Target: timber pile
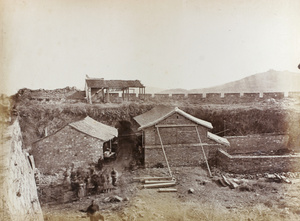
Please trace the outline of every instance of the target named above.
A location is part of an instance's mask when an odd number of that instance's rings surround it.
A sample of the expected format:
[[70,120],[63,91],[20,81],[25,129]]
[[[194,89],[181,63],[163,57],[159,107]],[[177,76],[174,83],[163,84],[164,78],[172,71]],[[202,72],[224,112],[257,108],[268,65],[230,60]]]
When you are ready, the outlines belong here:
[[290,184],[292,183],[288,178],[283,175],[281,175],[274,173],[276,174],[266,174],[266,176],[265,176],[268,180],[268,181],[280,183],[282,182]]
[[177,192],[177,189],[175,188],[169,188],[176,185],[176,182],[174,178],[170,177],[141,177],[137,178],[134,178],[134,181],[138,181],[142,183],[143,183],[142,188],[149,189],[151,188],[152,189],[158,188],[158,192]]
[[239,186],[238,181],[239,180],[233,179],[228,178],[223,175],[220,176],[222,177],[218,179],[219,183],[223,186],[225,187],[229,186],[232,189],[234,189],[238,187]]

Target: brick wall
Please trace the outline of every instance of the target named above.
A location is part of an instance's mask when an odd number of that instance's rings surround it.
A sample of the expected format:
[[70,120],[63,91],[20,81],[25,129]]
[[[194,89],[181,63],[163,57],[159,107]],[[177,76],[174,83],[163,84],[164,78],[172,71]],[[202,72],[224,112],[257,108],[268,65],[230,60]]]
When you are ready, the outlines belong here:
[[171,101],[171,96],[170,98],[169,94],[154,94],[153,100],[156,101]]
[[223,98],[221,98],[221,93],[208,93],[207,92],[206,97],[205,101],[207,102],[216,103],[221,103],[223,100]]
[[268,152],[273,151],[275,152],[277,150],[282,149],[287,147],[288,139],[289,139],[288,135],[262,134],[264,135],[256,135],[240,136],[226,137],[227,139],[230,143],[230,147],[227,147],[227,152],[231,154],[235,154],[254,153],[260,151]]
[[227,103],[231,104],[234,103],[239,103],[241,100],[241,94],[239,93],[225,93],[224,96],[224,102]]
[[172,94],[172,99],[175,100],[181,101],[185,99],[185,94]]
[[271,99],[269,98],[278,99],[283,99],[284,97],[284,92],[270,92],[266,93],[263,93],[263,98],[266,99]]
[[141,99],[144,99],[145,101],[149,101],[152,97],[152,94],[140,94],[138,95],[139,99],[143,100]]
[[260,97],[260,94],[258,93],[244,93],[241,99],[243,102],[248,102],[259,101],[260,99],[259,95]]
[[[190,145],[166,145],[164,146],[167,158],[170,166],[198,166],[205,162],[202,150],[200,144],[192,144]],[[154,167],[158,163],[162,163],[166,168],[166,163],[163,152],[161,146],[157,146],[155,147],[145,148],[145,167]],[[217,149],[222,146],[217,144],[213,145],[204,144],[203,146],[207,157],[210,161],[215,160]]]
[[87,167],[89,163],[96,163],[101,155],[103,157],[103,142],[98,139],[85,134],[68,125],[54,134],[34,143],[33,146],[33,154],[35,158],[36,167],[43,173],[49,173],[53,174],[63,168],[69,167],[74,164],[75,168],[82,167]]
[[[198,165],[201,160],[201,156],[195,155],[198,151],[201,155],[200,149],[202,152],[198,137],[195,127],[186,127],[182,126],[180,127],[159,127],[159,133],[160,133],[163,145],[166,147],[166,152],[170,161],[170,165],[177,166]],[[151,167],[158,163],[165,163],[165,161],[156,127],[152,126],[144,130],[145,144],[145,167]],[[197,127],[199,132],[202,143],[209,149],[207,151],[209,152],[210,158],[215,158],[216,147],[221,147],[213,141],[207,138],[207,131],[208,129],[202,126],[198,125]],[[194,124],[196,124],[180,114],[175,113],[170,116],[159,123],[158,126],[167,125]]]
[[191,103],[199,103],[203,102],[204,98],[203,99],[203,94],[188,94],[188,101]]
[[300,172],[300,155],[294,155],[272,156],[233,156],[229,154],[224,151],[219,149],[217,152],[217,167],[227,172],[234,173],[246,173],[250,174],[261,173],[291,172]]
[[[160,127],[159,130],[162,140],[163,144],[185,144],[198,143],[199,141],[195,128],[196,127],[167,127],[169,128]],[[147,146],[156,145],[160,145],[160,142],[156,127],[152,126],[144,130],[145,138],[145,145]],[[195,123],[186,118],[179,114],[175,113],[164,120],[157,125],[170,125],[191,124],[195,124]],[[208,143],[211,141],[207,137],[207,131],[208,129],[202,126],[198,125],[198,130],[203,143]]]

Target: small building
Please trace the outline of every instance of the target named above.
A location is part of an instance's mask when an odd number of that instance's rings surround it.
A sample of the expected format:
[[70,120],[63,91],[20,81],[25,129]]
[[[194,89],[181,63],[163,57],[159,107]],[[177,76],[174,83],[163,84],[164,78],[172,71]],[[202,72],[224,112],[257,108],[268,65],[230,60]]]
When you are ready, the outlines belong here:
[[116,128],[103,124],[89,117],[87,117],[82,120],[68,124],[54,133],[37,141],[32,144],[33,154],[36,166],[42,173],[54,173],[61,169],[71,167],[73,163],[74,168],[83,167],[88,167],[92,163],[97,163],[100,157],[103,157],[103,147],[107,142],[109,146],[111,142],[118,134],[118,132]]
[[138,80],[104,80],[104,78],[91,78],[87,77],[85,81],[85,89],[87,102],[91,104],[92,104],[93,99],[95,101],[110,102],[110,92],[122,92],[122,99],[125,100],[129,100],[130,98],[130,90],[133,89],[138,88],[139,92],[138,97],[143,99],[143,97],[145,97],[140,95],[145,95],[145,86]]
[[170,166],[195,166],[205,162],[203,151],[204,149],[206,157],[210,160],[216,158],[217,149],[231,144],[225,139],[209,132],[209,130],[213,128],[211,123],[197,118],[183,111],[176,107],[158,106],[151,110],[134,118],[140,127],[137,129],[142,131],[142,144],[144,152],[144,161],[146,167],[152,167],[158,165],[162,165],[167,166],[167,160]]

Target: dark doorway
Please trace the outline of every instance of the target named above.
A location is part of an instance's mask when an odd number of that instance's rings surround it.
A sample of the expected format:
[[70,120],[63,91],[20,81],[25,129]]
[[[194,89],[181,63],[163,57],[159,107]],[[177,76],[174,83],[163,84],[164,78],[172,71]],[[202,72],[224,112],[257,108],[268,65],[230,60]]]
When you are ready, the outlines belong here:
[[140,164],[140,158],[143,157],[139,153],[138,142],[138,138],[132,128],[132,124],[128,121],[119,121],[116,126],[118,130],[118,151],[116,160],[119,164],[124,166],[122,167],[128,168],[133,167]]

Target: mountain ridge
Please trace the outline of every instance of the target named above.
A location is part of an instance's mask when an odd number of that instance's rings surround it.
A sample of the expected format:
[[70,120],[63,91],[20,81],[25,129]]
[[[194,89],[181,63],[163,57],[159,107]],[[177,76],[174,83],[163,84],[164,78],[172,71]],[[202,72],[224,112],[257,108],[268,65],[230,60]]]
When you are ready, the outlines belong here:
[[162,91],[159,93],[166,94],[174,94],[203,93],[246,93],[269,92],[283,92],[300,91],[300,73],[296,73],[287,71],[276,71],[272,69],[266,72],[254,74],[247,77],[242,78],[242,79],[215,86],[206,88],[193,89],[189,90],[183,89],[171,89]]

